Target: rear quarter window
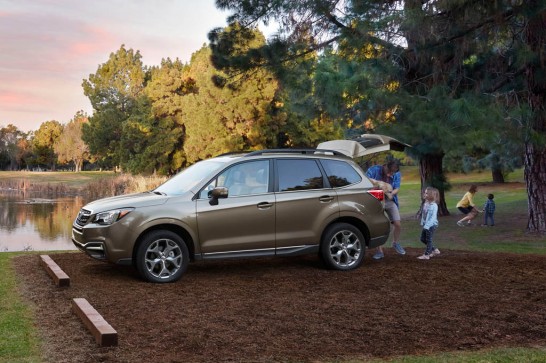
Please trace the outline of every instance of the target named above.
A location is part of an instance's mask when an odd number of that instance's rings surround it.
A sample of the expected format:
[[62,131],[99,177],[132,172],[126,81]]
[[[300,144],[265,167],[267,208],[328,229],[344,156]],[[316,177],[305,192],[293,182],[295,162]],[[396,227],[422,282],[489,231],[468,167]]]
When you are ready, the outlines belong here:
[[326,172],[328,179],[330,183],[331,187],[341,187],[353,184],[358,183],[362,180],[362,178],[359,173],[355,170],[353,166],[348,163],[343,161],[333,160],[321,160],[321,164],[322,164]]

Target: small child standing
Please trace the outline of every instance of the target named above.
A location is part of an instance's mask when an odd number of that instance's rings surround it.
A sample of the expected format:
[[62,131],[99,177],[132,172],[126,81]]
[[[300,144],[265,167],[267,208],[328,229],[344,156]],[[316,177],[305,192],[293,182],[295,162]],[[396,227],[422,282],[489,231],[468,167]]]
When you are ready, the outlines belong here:
[[484,222],[483,226],[488,226],[488,222],[491,221],[490,226],[494,226],[495,225],[494,220],[494,214],[496,206],[495,207],[494,196],[493,194],[488,194],[488,199],[484,205],[483,209],[484,213]]
[[421,222],[422,230],[420,238],[420,241],[427,245],[424,254],[418,257],[418,259],[427,260],[434,256],[439,255],[440,251],[433,245],[433,235],[439,224],[437,219],[439,194],[438,189],[431,187],[427,187],[423,194],[424,203],[421,216]]

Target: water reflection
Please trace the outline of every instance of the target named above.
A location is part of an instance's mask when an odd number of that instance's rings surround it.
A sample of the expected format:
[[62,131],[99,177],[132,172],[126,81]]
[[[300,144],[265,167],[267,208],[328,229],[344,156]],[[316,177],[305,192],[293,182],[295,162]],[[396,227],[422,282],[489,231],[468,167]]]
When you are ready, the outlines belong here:
[[73,220],[84,203],[83,197],[78,196],[66,197],[50,196],[20,191],[0,190],[0,252],[11,251],[24,251],[71,250],[75,249],[71,241],[71,226]]

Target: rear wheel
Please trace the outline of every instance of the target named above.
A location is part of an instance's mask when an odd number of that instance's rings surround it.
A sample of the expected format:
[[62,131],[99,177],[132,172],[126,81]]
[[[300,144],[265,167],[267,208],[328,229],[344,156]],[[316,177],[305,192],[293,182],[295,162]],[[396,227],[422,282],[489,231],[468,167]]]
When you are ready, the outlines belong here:
[[137,250],[135,265],[142,278],[150,282],[163,283],[178,281],[187,269],[189,262],[189,251],[184,241],[180,236],[173,232],[165,230],[152,231],[144,237]]
[[352,225],[347,223],[337,223],[330,226],[323,235],[320,250],[322,259],[327,266],[332,269],[343,270],[351,270],[359,267],[363,259],[365,251],[365,242],[364,237],[360,231]]

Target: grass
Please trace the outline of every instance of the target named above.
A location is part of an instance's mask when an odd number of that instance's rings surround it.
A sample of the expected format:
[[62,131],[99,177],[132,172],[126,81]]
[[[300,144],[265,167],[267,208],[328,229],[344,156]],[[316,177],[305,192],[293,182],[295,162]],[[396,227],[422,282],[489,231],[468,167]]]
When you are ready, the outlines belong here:
[[[486,173],[476,173],[465,175],[448,175],[453,188],[446,193],[446,202],[452,216],[440,217],[440,226],[435,236],[435,241],[440,249],[459,249],[479,251],[546,254],[546,237],[525,234],[527,212],[527,194],[521,169],[509,175],[506,184],[488,184],[492,177]],[[23,362],[40,362],[40,342],[33,324],[32,309],[22,301],[17,290],[17,281],[10,262],[11,257],[25,252],[16,253],[0,253],[0,363]],[[388,362],[410,363],[455,362],[471,363],[546,362],[546,347],[526,348],[505,348],[490,349],[474,352],[448,352],[427,356],[408,356],[388,360]],[[403,178],[400,199],[403,229],[401,242],[405,246],[422,248],[423,246],[418,240],[421,228],[414,216],[420,205],[420,188],[419,173],[415,166],[402,169]],[[461,217],[454,205],[469,187],[470,183],[478,183],[479,189],[475,199],[478,206],[483,205],[487,194],[491,192],[495,194],[497,209],[495,217],[498,226],[490,228],[480,227],[460,228],[454,223]],[[23,173],[23,176],[33,183],[66,183],[73,187],[83,187],[93,182],[98,184],[100,179],[114,177],[114,173],[87,172],[79,173],[57,172]],[[0,181],[21,178],[21,173],[13,172],[0,172]],[[386,362],[383,360],[373,360],[370,362]]]
[[[368,363],[381,363],[385,362],[396,363],[541,363],[545,362],[546,356],[546,348],[498,348],[496,349],[489,349],[477,352],[451,352],[436,354],[428,356],[412,356],[396,358],[388,360],[372,360],[366,362]],[[361,363],[361,361],[350,361],[344,363]]]
[[87,194],[92,200],[100,198],[122,194],[147,191],[153,189],[165,181],[168,177],[160,176],[133,176],[129,174],[119,174],[112,172],[81,172],[77,173],[73,172],[22,172],[0,171],[0,189],[13,189],[30,191],[57,195],[62,194],[66,195],[83,194]]
[[39,340],[32,322],[32,312],[30,308],[23,303],[18,294],[16,278],[10,260],[16,253],[0,253],[0,358],[0,362],[10,363],[15,362],[40,362]]
[[31,184],[49,184],[53,185],[62,184],[70,188],[81,188],[93,181],[116,177],[115,173],[109,171],[101,172],[81,172],[77,173],[73,172],[36,172],[14,171],[0,171],[0,187],[5,184],[13,183],[16,184],[23,180]]
[[[483,173],[449,175],[449,179],[452,184],[452,189],[445,194],[446,204],[451,215],[439,217],[439,227],[435,234],[435,242],[439,248],[497,252],[546,254],[546,240],[545,236],[526,234],[527,214],[527,196],[526,187],[523,181],[523,174],[520,170],[509,175],[505,184],[490,184],[491,176]],[[403,219],[402,226],[401,242],[403,246],[423,248],[419,240],[421,228],[416,215],[420,205],[420,182],[417,168],[409,167],[402,170],[403,179],[400,194],[400,211]],[[479,227],[483,220],[482,213],[473,221],[474,226],[461,228],[456,225],[456,221],[460,219],[462,215],[456,208],[456,204],[472,183],[478,184],[478,191],[474,198],[475,204],[481,208],[485,202],[487,194],[491,193],[495,194],[496,210],[495,215],[496,227]]]

